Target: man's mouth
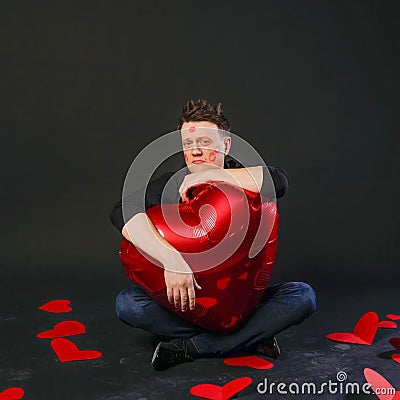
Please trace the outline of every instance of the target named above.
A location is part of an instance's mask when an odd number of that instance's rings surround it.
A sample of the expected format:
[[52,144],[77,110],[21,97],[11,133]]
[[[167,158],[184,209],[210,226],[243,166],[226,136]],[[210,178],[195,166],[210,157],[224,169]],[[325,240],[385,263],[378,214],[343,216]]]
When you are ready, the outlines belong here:
[[201,164],[206,162],[203,160],[195,160],[191,163],[196,164]]

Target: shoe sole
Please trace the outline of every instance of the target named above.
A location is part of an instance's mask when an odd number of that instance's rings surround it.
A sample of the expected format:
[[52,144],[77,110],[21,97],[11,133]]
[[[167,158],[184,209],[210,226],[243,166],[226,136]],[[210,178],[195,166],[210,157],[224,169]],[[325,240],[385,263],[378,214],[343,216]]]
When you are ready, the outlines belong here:
[[161,345],[161,341],[156,347],[154,351],[153,356],[151,361],[151,365],[154,366],[154,363],[157,357],[159,350],[159,349]]
[[274,342],[275,346],[277,350],[277,356],[275,358],[279,357],[281,353],[281,351],[277,341],[275,337]]
[[258,353],[266,357],[276,359],[280,356],[281,352],[281,351],[276,338],[274,336],[273,347],[275,349],[275,353],[274,354],[268,353],[263,352],[265,351],[257,351],[257,347],[256,349],[256,353]]

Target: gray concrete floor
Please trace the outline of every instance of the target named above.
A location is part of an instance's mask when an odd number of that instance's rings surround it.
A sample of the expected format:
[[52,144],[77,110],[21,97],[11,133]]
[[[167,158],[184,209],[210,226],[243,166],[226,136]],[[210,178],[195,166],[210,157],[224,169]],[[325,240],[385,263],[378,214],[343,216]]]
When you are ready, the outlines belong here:
[[[300,397],[277,394],[261,394],[256,391],[257,384],[267,378],[269,382],[299,383],[312,382],[320,384],[329,380],[336,382],[336,374],[340,371],[347,373],[347,382],[365,383],[362,370],[366,367],[374,369],[386,377],[396,388],[400,390],[400,365],[390,359],[393,349],[388,341],[390,337],[400,336],[400,329],[378,329],[373,345],[367,346],[341,344],[326,340],[326,334],[337,331],[350,331],[360,316],[369,311],[376,311],[382,319],[388,313],[400,313],[400,304],[397,291],[393,289],[342,288],[340,292],[314,286],[318,296],[318,307],[316,313],[302,324],[291,328],[277,336],[282,352],[281,357],[274,361],[274,368],[265,371],[225,365],[222,359],[203,359],[180,365],[162,372],[157,372],[151,367],[150,362],[154,346],[154,338],[146,332],[131,328],[119,321],[114,312],[114,299],[119,290],[129,286],[129,281],[120,279],[108,284],[98,282],[94,279],[82,281],[64,280],[55,282],[31,279],[23,281],[11,281],[1,293],[2,306],[0,316],[1,331],[0,380],[0,391],[13,386],[22,387],[25,391],[24,399],[41,400],[45,399],[60,400],[118,400],[197,399],[189,393],[192,386],[203,383],[224,384],[231,380],[245,376],[251,377],[254,383],[234,398],[243,399],[283,398]],[[88,333],[70,338],[79,348],[98,350],[104,355],[98,360],[61,363],[50,346],[50,339],[36,339],[36,334],[66,319],[78,320],[86,325]],[[53,299],[70,299],[73,310],[67,314],[51,314],[38,310],[39,305]],[[331,395],[327,393],[320,395],[305,395],[301,398],[364,399],[374,399],[374,395],[365,396],[339,394]]]

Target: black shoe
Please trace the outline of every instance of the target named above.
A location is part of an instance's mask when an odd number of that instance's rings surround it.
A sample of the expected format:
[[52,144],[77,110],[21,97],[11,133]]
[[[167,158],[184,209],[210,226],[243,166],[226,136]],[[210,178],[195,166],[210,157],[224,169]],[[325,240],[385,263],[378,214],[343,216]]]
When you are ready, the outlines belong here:
[[274,336],[272,337],[267,339],[261,342],[256,346],[255,351],[257,353],[267,357],[270,357],[275,359],[279,357],[280,353],[280,349],[277,341],[275,337]]
[[158,344],[158,343],[163,342],[168,342],[174,339],[173,337],[163,336],[164,335],[153,334],[150,338],[150,342],[154,349]]
[[152,359],[151,363],[154,368],[159,371],[163,370],[176,365],[189,361],[193,361],[194,359],[188,352],[188,347],[186,341],[182,340],[176,341],[175,340],[170,342],[160,342],[155,349]]

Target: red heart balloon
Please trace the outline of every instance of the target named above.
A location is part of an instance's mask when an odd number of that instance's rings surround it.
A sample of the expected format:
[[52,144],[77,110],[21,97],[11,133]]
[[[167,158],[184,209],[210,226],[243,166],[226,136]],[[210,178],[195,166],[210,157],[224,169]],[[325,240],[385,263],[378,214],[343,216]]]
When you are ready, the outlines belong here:
[[51,341],[51,345],[58,357],[61,362],[66,362],[84,360],[89,360],[96,359],[102,356],[102,353],[98,351],[88,350],[80,350],[74,343],[67,339],[62,338],[58,338]]
[[[193,271],[194,275],[202,290],[195,293],[201,297],[215,299],[216,303],[196,302],[195,309],[184,312],[177,310],[168,302],[165,283],[164,271],[155,260],[145,256],[131,243],[124,239],[121,244],[120,257],[127,276],[142,286],[155,301],[182,318],[206,330],[218,332],[228,332],[237,329],[253,311],[265,295],[265,289],[268,284],[277,249],[278,215],[276,204],[260,198],[260,194],[242,190],[226,183],[220,183],[199,185],[194,192],[194,196],[188,203],[174,204],[153,207],[146,212],[161,235],[179,251]],[[251,258],[253,249],[262,249]],[[262,244],[262,236],[266,244]]]
[[362,316],[357,323],[352,333],[345,332],[333,333],[327,335],[327,338],[335,341],[367,345],[371,345],[376,334],[379,320],[378,315],[374,312],[369,312]]
[[[394,387],[381,375],[375,371],[369,368],[364,368],[364,375],[367,381],[371,386],[372,389],[376,395],[380,400],[400,400],[400,391],[395,391]],[[390,388],[395,394],[387,394]],[[384,391],[381,389],[385,389],[385,395],[380,393]]]
[[85,333],[86,329],[84,325],[80,322],[71,320],[72,321],[64,321],[59,323],[54,326],[53,330],[44,331],[36,335],[37,338],[52,338],[61,337],[72,336]]
[[227,400],[229,399],[247,387],[252,383],[252,379],[248,377],[243,377],[231,381],[221,387],[221,386],[210,384],[202,384],[194,386],[190,389],[190,393],[195,396],[202,397],[211,400]]
[[23,398],[24,394],[24,390],[22,388],[16,387],[12,387],[14,388],[9,388],[1,392],[0,393],[0,400],[19,400]]
[[53,300],[39,307],[39,309],[47,312],[56,313],[64,313],[69,312],[73,309],[69,306],[70,302],[69,300]]
[[224,360],[225,365],[236,366],[244,366],[256,369],[270,369],[272,368],[274,364],[260,357],[253,355],[249,355],[251,356],[242,356],[229,358]]

